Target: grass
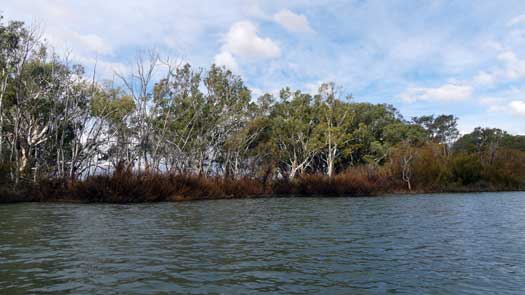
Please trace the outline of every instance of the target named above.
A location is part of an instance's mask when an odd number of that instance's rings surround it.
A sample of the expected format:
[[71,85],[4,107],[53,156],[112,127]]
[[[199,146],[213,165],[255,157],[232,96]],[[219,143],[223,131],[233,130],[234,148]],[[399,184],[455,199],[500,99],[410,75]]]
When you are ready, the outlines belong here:
[[[55,202],[59,201],[93,203],[131,203],[177,201],[208,199],[239,198],[271,196],[311,196],[315,195],[328,196],[371,196],[389,193],[407,193],[405,184],[388,169],[365,166],[354,167],[331,177],[325,175],[309,174],[303,175],[294,179],[280,179],[269,182],[264,179],[252,178],[229,179],[221,177],[204,177],[196,175],[147,172],[134,172],[128,167],[120,166],[113,174],[94,176],[78,181],[56,179],[44,180],[35,185],[24,185],[25,189],[15,191],[0,187],[0,202]],[[448,188],[434,189],[416,185],[412,192],[480,191],[516,190],[514,186],[504,189],[493,187],[479,183],[468,186],[451,183]]]
[[135,173],[129,168],[121,166],[112,175],[105,175],[93,176],[80,181],[73,181],[56,179],[44,180],[18,193],[0,191],[0,199],[7,202],[20,201],[29,201],[46,202],[61,201],[95,203],[132,203],[232,198],[257,197],[279,195],[353,195],[357,196],[378,194],[384,192],[384,187],[387,182],[385,175],[374,173],[364,167],[352,169],[331,178],[323,175],[306,175],[293,179],[282,179],[270,182],[263,179],[249,178],[230,179],[219,177],[203,177],[198,175],[145,172]]

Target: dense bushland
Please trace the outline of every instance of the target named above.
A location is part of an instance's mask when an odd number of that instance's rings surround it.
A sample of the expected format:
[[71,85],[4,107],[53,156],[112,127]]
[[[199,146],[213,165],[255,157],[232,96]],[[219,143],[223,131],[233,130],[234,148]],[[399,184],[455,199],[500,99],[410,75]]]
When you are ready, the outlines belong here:
[[114,81],[99,81],[96,70],[87,74],[83,67],[53,53],[40,39],[38,33],[19,22],[2,23],[0,18],[0,202],[25,201],[144,202],[213,198],[278,195],[373,195],[392,192],[426,192],[524,189],[525,136],[511,135],[499,129],[477,128],[471,133],[460,136],[457,127],[457,118],[452,115],[432,115],[406,119],[391,105],[356,102],[333,83],[322,84],[316,94],[283,88],[278,95],[266,94],[255,98],[241,78],[224,68],[213,65],[208,69],[198,69],[152,52],[140,53],[133,67],[123,72],[116,72]]

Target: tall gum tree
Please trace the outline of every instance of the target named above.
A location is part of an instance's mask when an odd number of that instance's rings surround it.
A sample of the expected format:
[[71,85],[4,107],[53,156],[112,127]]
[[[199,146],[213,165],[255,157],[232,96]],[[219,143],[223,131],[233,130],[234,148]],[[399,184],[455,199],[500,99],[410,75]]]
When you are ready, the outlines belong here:
[[295,178],[299,174],[309,167],[313,158],[319,152],[319,145],[314,133],[319,121],[318,114],[314,104],[312,96],[298,91],[293,93],[288,88],[281,90],[280,101],[276,103],[270,115],[272,123],[272,131],[271,140],[276,148],[281,166],[281,173],[291,179]]
[[320,86],[318,95],[315,97],[318,102],[316,106],[319,113],[319,124],[316,129],[316,133],[319,138],[321,153],[326,164],[326,174],[331,178],[334,174],[335,164],[341,154],[351,152],[349,144],[352,139],[352,134],[349,132],[355,115],[351,111],[351,105],[349,102],[352,96],[348,96],[344,102],[338,97],[339,92],[334,83],[325,83]]

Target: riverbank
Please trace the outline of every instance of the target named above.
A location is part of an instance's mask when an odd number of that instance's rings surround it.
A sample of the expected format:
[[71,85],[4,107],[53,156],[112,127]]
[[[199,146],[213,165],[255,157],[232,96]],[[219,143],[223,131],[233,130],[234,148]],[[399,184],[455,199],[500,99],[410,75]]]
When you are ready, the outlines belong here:
[[482,192],[520,191],[525,189],[518,184],[497,185],[486,182],[480,182],[467,185],[461,185],[457,183],[450,183],[445,186],[424,186],[417,183],[413,184],[412,190],[407,189],[406,183],[387,173],[362,169],[355,169],[344,173],[338,174],[330,178],[323,175],[304,175],[291,180],[284,179],[271,181],[255,178],[227,179],[220,177],[203,177],[191,175],[152,173],[136,173],[129,171],[118,171],[111,175],[93,176],[81,181],[53,180],[43,180],[36,184],[28,184],[16,190],[4,188],[0,189],[0,203],[32,202],[112,203],[176,202],[197,200],[254,198],[296,196],[375,196],[391,194],[452,193]]

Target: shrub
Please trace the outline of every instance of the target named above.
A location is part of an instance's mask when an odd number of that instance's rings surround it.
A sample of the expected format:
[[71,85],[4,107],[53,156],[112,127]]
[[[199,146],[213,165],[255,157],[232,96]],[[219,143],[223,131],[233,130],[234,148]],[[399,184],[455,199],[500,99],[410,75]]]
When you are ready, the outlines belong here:
[[451,174],[453,181],[457,182],[463,185],[468,185],[476,183],[480,181],[482,173],[483,167],[478,156],[474,155],[459,154],[454,157],[451,163]]

